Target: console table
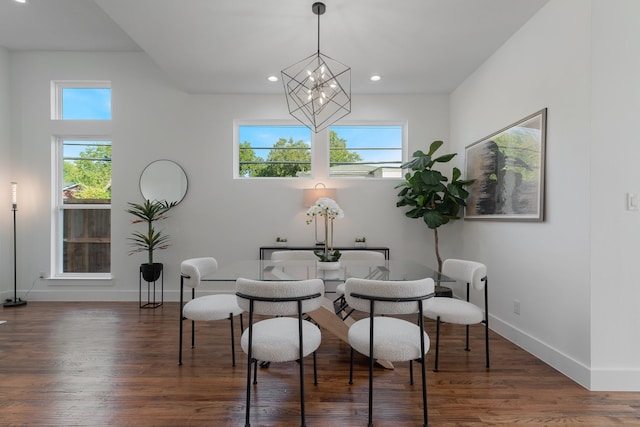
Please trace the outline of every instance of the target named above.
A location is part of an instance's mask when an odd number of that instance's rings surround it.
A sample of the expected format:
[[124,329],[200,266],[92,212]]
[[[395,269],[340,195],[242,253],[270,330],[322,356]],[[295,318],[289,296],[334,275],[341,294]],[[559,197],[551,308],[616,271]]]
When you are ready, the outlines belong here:
[[[312,251],[319,250],[323,250],[323,246],[320,245],[316,246],[264,246],[259,248],[259,260],[267,260],[271,259],[271,253],[275,251],[294,250],[307,250]],[[390,251],[388,247],[371,247],[369,246],[361,248],[352,246],[353,247],[334,247],[333,250],[338,250],[342,252],[346,251],[357,250],[374,251],[383,253],[386,260],[390,260]]]

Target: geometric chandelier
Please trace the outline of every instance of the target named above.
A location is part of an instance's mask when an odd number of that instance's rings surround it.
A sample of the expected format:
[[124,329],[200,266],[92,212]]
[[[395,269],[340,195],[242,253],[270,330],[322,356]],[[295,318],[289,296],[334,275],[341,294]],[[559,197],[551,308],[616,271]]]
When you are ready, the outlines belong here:
[[317,52],[281,71],[289,111],[292,116],[316,133],[350,113],[351,109],[351,68],[327,56],[320,53],[320,15],[324,14],[326,7],[324,3],[317,2],[312,5],[312,12],[318,16],[318,45]]

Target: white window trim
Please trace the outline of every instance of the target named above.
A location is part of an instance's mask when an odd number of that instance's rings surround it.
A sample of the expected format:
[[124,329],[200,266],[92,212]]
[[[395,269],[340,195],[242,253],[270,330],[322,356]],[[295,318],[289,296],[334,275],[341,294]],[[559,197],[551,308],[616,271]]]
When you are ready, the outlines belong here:
[[62,120],[62,93],[63,89],[70,88],[109,89],[112,87],[110,81],[91,80],[85,81],[55,80],[51,81],[51,120]]

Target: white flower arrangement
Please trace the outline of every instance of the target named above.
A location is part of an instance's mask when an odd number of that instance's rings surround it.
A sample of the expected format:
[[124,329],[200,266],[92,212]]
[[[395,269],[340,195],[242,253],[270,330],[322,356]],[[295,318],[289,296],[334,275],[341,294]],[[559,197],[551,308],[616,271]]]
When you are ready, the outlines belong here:
[[341,253],[337,250],[333,251],[333,220],[344,218],[344,213],[336,201],[330,198],[323,197],[318,199],[308,210],[306,214],[308,218],[306,222],[309,224],[318,216],[324,217],[325,229],[324,251],[316,251],[315,254],[319,257],[321,262],[334,262],[339,260]]
[[306,220],[309,225],[313,220],[314,217],[318,215],[323,216],[330,220],[339,219],[344,217],[344,212],[339,206],[336,201],[330,198],[323,197],[318,199],[312,206],[308,208],[306,215],[310,218]]

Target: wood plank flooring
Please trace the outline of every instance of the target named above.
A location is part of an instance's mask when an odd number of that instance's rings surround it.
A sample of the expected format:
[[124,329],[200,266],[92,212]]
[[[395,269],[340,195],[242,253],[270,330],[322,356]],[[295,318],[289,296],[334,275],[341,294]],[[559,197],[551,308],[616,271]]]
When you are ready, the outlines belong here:
[[[51,302],[29,302],[26,306],[1,309],[0,319],[8,322],[0,326],[0,426],[244,426],[246,370],[246,356],[236,341],[237,365],[232,368],[228,322],[197,323],[196,348],[191,350],[189,338],[190,325],[185,323],[184,365],[177,366],[179,303],[166,303],[157,309],[139,309],[137,303]],[[444,324],[439,373],[432,372],[435,340],[435,325],[429,320],[427,329],[433,341],[428,357],[428,405],[430,426],[536,425],[541,426],[597,426],[640,425],[640,393],[589,392],[545,364],[495,334],[491,335],[491,370],[484,369],[483,327],[472,328],[472,352],[464,352],[464,327]],[[308,427],[367,426],[367,358],[356,357],[354,385],[348,385],[349,347],[326,332],[318,352],[319,385],[313,386],[311,357],[306,360],[306,410]],[[296,363],[282,363],[258,371],[258,384],[252,392],[251,426],[299,426],[298,372]],[[377,367],[374,383],[374,426],[379,427],[420,426],[422,413],[419,374],[413,387],[408,384],[408,364],[397,362],[395,371]]]

